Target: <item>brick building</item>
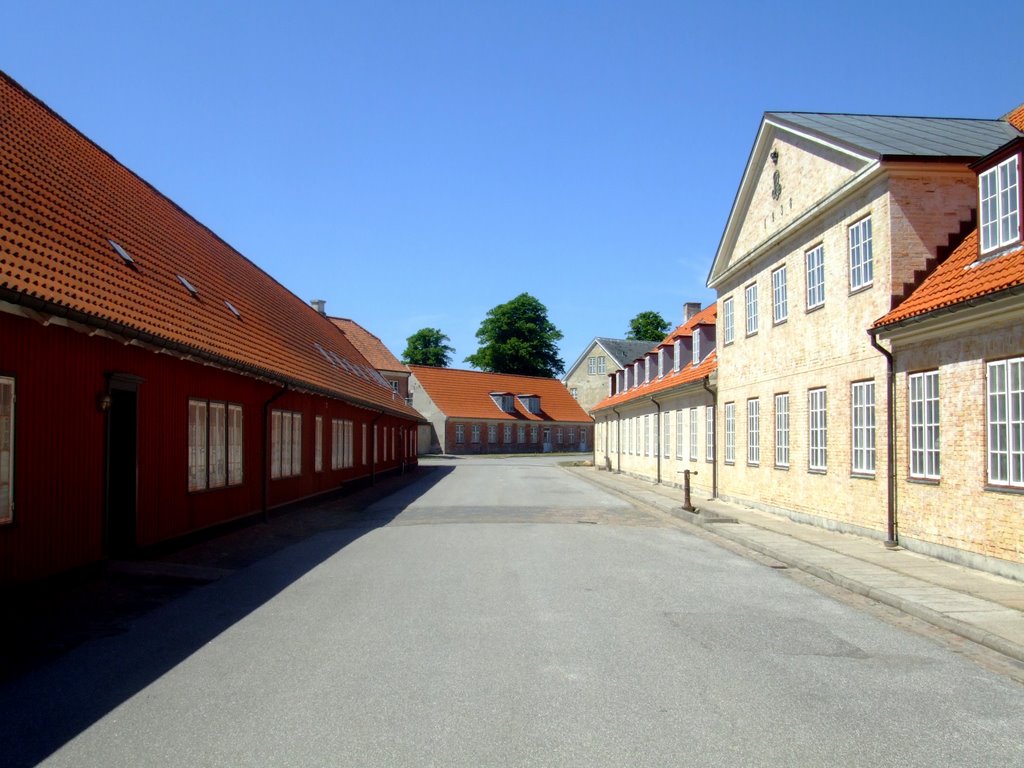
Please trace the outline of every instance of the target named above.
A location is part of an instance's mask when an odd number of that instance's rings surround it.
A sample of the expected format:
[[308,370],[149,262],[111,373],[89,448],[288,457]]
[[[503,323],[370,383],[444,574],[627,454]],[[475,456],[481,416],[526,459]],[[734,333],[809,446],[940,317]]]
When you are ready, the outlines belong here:
[[941,258],[960,242],[971,227],[978,198],[977,176],[969,165],[1021,135],[1007,120],[966,120],[768,112],[762,120],[707,283],[718,292],[718,377],[719,489],[721,497],[832,528],[894,541],[895,533],[888,524],[886,358],[872,346],[867,329],[904,300]]

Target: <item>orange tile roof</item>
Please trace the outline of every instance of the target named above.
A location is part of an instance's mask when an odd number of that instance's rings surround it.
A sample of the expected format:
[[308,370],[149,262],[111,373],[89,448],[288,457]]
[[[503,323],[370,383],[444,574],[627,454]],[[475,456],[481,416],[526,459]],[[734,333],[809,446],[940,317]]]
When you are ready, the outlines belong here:
[[1019,131],[1024,132],[1024,104],[1021,104],[1005,116],[1003,119]]
[[928,276],[916,290],[897,307],[875,322],[873,328],[879,328],[1005,290],[1024,283],[1024,245],[979,262],[978,230],[974,230],[952,254]]
[[396,358],[378,337],[354,321],[348,318],[330,317],[331,322],[337,327],[342,330],[352,343],[370,364],[379,371],[398,372],[408,372],[408,368]]
[[[558,379],[513,375],[415,365],[408,368],[439,409],[449,418],[575,422],[588,422],[593,421]],[[505,393],[540,397],[540,414],[530,414],[516,398],[514,414],[505,412],[490,398],[491,393]]]
[[[662,377],[606,398],[591,408],[592,412],[611,408],[637,400],[642,400],[656,394],[665,392],[683,385],[699,381],[717,370],[717,352],[713,350],[695,367],[690,361],[678,371],[669,373]],[[701,311],[669,333],[662,342],[651,350],[656,351],[659,347],[672,344],[676,338],[691,336],[698,325],[714,325],[717,315],[717,304],[712,304]]]
[[[185,354],[206,359],[241,372],[421,420],[420,416],[393,392],[348,339],[326,319],[79,132],[0,71],[0,299],[132,337]],[[116,241],[134,260],[134,267],[123,261],[108,240]],[[179,279],[179,275],[198,290],[194,297]]]

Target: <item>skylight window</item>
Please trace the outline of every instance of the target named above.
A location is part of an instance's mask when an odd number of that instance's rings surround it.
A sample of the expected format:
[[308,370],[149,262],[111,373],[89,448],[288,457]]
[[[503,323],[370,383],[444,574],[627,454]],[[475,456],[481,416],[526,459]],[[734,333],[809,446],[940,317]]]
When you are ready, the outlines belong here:
[[108,242],[112,247],[124,261],[128,265],[136,269],[138,268],[136,262],[128,252],[118,243],[111,239],[108,239]]
[[193,297],[198,297],[198,291],[187,279],[180,275],[176,275],[178,280],[186,289]]
[[241,315],[238,309],[229,301],[225,299],[224,303],[231,313],[241,320]]
[[335,365],[335,364],[331,356],[318,342],[314,342],[313,345],[323,356],[332,367]]

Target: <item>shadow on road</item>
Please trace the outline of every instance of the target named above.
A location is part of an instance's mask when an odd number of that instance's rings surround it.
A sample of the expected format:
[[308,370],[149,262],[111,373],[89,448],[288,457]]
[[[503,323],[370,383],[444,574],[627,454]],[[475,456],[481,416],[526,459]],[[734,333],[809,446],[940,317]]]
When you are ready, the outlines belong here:
[[[394,519],[409,504],[454,470],[450,467],[423,467],[402,477],[392,477],[347,496],[293,508],[264,523],[255,524],[108,572],[88,577],[92,582],[59,585],[35,596],[47,602],[15,616],[21,623],[5,622],[4,671],[8,678],[0,684],[0,710],[3,714],[0,747],[3,765],[13,768],[36,765],[197,651],[349,544]],[[405,504],[373,504],[397,493]],[[42,651],[30,652],[31,643],[43,643]],[[72,615],[61,623],[59,614],[66,611]]]

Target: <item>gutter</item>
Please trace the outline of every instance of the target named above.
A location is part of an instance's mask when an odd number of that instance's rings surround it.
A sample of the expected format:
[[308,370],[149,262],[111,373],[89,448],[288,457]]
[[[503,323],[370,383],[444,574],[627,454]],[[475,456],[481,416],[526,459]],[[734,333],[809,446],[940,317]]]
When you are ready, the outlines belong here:
[[887,522],[885,547],[892,549],[898,547],[898,526],[896,502],[895,444],[895,387],[894,360],[892,352],[879,345],[876,337],[877,329],[870,329],[868,332],[872,346],[886,358],[887,366],[886,401],[887,439],[886,451],[887,469]]
[[713,410],[712,429],[712,499],[718,498],[718,473],[717,454],[718,450],[717,421],[717,390],[710,388],[710,377],[709,375],[702,378],[702,387],[712,396],[712,406]]

